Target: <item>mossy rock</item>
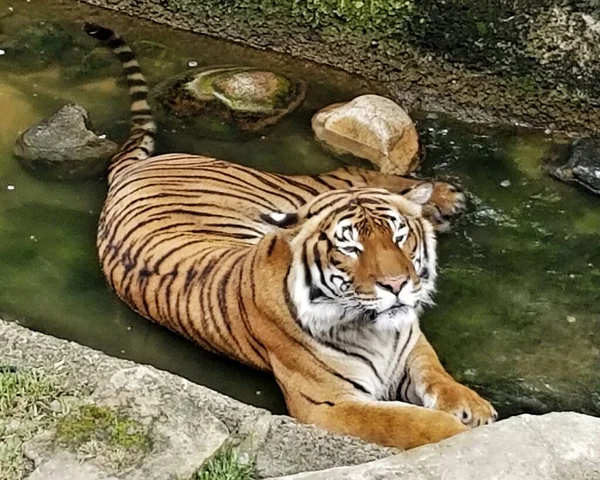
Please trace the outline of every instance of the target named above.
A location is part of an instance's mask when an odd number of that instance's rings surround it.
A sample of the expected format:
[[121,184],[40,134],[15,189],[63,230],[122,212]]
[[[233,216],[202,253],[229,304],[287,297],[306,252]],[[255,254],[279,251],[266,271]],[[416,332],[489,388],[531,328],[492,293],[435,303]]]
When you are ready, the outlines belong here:
[[59,444],[76,451],[83,448],[87,445],[94,450],[94,456],[107,462],[108,466],[118,471],[132,466],[147,452],[151,449],[151,441],[147,427],[133,419],[113,409],[93,404],[83,405],[83,406],[60,419],[56,427],[56,439]]
[[300,105],[305,96],[306,88],[304,82],[276,73],[263,71],[248,67],[219,67],[195,69],[163,82],[152,92],[152,98],[162,121],[211,137],[226,138],[242,133],[259,133],[267,127],[275,124]]

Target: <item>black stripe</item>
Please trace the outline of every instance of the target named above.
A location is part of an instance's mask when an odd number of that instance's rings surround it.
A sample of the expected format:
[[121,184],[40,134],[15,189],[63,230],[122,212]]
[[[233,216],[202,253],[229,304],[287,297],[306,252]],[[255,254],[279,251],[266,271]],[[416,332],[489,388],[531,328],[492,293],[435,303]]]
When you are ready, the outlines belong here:
[[132,111],[136,116],[139,115],[146,115],[151,116],[152,114],[152,110],[148,108],[137,108],[132,110]]
[[277,238],[276,237],[272,237],[269,242],[269,244],[267,248],[267,256],[271,256],[275,247],[277,240]]
[[129,49],[116,53],[116,54],[118,58],[122,63],[126,63],[135,59],[133,52]]
[[369,367],[373,372],[381,384],[385,383],[383,379],[380,375],[372,361],[370,359],[363,355],[355,352],[351,352],[332,342],[319,338],[315,338],[317,341],[327,347],[340,352],[351,357],[353,357],[361,361]]
[[146,91],[137,91],[130,93],[130,96],[132,100],[132,101],[145,100],[146,100],[148,96],[148,92]]
[[130,87],[133,86],[147,86],[147,84],[146,80],[137,78],[135,79],[127,79],[128,84]]
[[[107,46],[113,50],[126,46],[125,42],[121,37],[115,36],[107,42]],[[113,35],[113,32],[111,32],[111,35]]]
[[141,73],[141,67],[137,64],[135,65],[133,65],[126,67],[123,68],[124,74],[128,76],[133,74],[137,74]]

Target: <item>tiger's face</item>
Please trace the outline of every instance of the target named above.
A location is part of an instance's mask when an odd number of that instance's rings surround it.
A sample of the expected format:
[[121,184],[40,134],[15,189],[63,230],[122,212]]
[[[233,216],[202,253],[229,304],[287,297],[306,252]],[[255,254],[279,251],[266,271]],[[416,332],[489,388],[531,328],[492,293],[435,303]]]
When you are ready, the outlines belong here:
[[[431,302],[436,274],[435,239],[432,226],[421,214],[421,204],[427,201],[431,193],[431,184],[425,184],[414,190],[408,198],[393,194],[385,190],[373,189],[328,192],[317,197],[298,212],[295,221],[295,231],[290,241],[293,259],[287,286],[297,312],[297,319],[301,326],[316,335],[340,326],[352,324],[380,324],[381,328],[400,327],[384,319],[394,318],[396,323],[406,316],[414,315],[423,305]],[[392,310],[396,311],[393,316],[381,314]]]

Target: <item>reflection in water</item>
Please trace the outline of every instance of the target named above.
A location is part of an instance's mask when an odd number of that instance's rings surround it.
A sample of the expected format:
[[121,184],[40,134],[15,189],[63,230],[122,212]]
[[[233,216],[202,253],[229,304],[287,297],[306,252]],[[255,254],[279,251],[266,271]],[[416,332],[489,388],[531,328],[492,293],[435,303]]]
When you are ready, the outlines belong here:
[[[550,143],[541,136],[498,131],[479,136],[464,126],[443,120],[422,120],[418,126],[428,151],[424,174],[458,180],[472,196],[472,208],[440,242],[442,269],[436,307],[426,313],[422,326],[452,373],[486,393],[506,413],[564,408],[600,413],[600,369],[600,309],[596,295],[600,284],[599,199],[574,188],[557,183],[541,173],[538,162]],[[0,316],[53,335],[86,344],[109,353],[172,371],[239,399],[280,412],[284,409],[280,394],[270,377],[217,357],[130,312],[106,286],[95,256],[95,228],[106,186],[102,179],[79,183],[56,183],[41,181],[27,174],[10,154],[15,136],[25,128],[71,101],[86,106],[97,129],[118,140],[126,131],[128,101],[110,61],[106,68],[72,74],[81,64],[81,55],[68,56],[41,69],[23,69],[0,62],[0,246]],[[310,82],[306,104],[263,137],[227,142],[201,138],[164,128],[159,137],[160,150],[200,153],[282,173],[316,173],[336,168],[341,162],[323,151],[311,138],[310,117],[320,107],[373,90],[367,84],[342,73],[220,42],[117,16],[95,11],[94,18],[124,33],[133,45],[139,45],[141,61],[154,82],[185,69],[190,59],[205,64],[243,63],[293,74]],[[0,22],[0,35],[9,36],[32,19],[53,19],[58,13],[67,20],[87,17],[92,9],[72,2],[35,0],[15,6],[16,14]],[[81,34],[81,49],[94,48]]]

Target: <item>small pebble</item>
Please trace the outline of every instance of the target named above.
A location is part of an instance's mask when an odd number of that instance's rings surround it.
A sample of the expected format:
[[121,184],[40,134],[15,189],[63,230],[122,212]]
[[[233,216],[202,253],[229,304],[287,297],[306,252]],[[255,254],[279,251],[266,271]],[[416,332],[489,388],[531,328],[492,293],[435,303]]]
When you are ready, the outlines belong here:
[[198,66],[198,62],[194,60],[188,62],[188,67],[193,68],[197,67]]
[[11,191],[15,190],[15,186],[13,185],[8,185],[7,188],[7,190]]
[[505,188],[509,187],[511,184],[510,180],[505,180],[501,182],[500,185]]
[[572,323],[576,322],[576,317],[572,316],[567,316],[567,321],[568,323]]
[[552,133],[550,129],[545,129],[544,132],[547,136],[548,135]]
[[53,400],[50,404],[49,407],[51,411],[57,413],[62,411],[62,407],[61,403],[57,400]]
[[1,49],[0,50],[0,56],[5,55],[5,50]]

